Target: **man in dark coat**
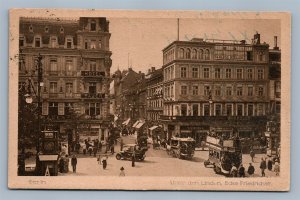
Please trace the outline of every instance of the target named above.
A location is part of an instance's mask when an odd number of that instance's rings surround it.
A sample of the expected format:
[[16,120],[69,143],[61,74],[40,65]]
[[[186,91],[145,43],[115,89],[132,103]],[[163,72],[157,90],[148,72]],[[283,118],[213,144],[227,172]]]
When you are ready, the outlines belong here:
[[241,164],[239,168],[239,176],[241,177],[245,177],[245,169],[242,164]]
[[135,167],[135,158],[136,160],[135,155],[135,151],[133,151],[132,158],[132,167]]
[[254,161],[255,153],[254,152],[252,148],[251,147],[250,154],[251,157],[253,163]]
[[269,159],[267,163],[268,170],[271,171],[272,171],[273,165],[272,159]]
[[76,172],[77,158],[75,154],[74,153],[71,159],[71,164],[73,169],[73,173],[77,173]]
[[103,168],[104,169],[106,169],[107,165],[107,159],[108,158],[104,157],[102,162]]
[[255,170],[254,165],[253,167],[252,163],[249,163],[249,166],[247,171],[250,177],[251,176],[254,174]]
[[262,177],[265,177],[265,170],[267,167],[266,162],[263,157],[262,159],[261,157],[260,170],[261,168],[261,173]]

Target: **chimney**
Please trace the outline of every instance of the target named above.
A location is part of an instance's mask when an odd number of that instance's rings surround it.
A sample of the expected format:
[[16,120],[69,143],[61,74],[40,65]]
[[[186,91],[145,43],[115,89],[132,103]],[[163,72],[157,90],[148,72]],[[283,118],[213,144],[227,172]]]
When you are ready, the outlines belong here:
[[277,44],[278,46],[277,41],[277,36],[274,36],[274,48],[272,49],[277,50],[279,50],[279,46],[278,48]]
[[256,34],[254,36],[254,44],[260,44],[260,35],[257,31]]
[[154,72],[155,71],[155,67],[151,67],[151,72]]

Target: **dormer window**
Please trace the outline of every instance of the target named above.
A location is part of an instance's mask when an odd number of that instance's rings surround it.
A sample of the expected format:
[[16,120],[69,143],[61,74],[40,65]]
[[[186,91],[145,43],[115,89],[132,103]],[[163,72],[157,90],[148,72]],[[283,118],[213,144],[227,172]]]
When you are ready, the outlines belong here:
[[91,30],[90,28],[91,31],[96,31],[96,21],[94,20],[92,20],[90,26]]
[[41,37],[35,37],[34,43],[35,45],[35,47],[40,48],[41,46]]
[[66,48],[72,48],[73,44],[73,39],[71,38],[67,38],[66,41]]
[[33,26],[31,24],[29,27],[29,32],[33,32]]

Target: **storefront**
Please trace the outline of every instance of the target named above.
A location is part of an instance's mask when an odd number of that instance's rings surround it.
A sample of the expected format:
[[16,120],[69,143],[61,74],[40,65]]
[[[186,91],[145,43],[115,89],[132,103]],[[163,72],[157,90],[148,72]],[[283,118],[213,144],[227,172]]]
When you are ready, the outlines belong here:
[[179,136],[182,137],[189,137],[193,138],[196,142],[196,147],[199,147],[203,145],[206,139],[207,133],[209,132],[210,128],[209,126],[203,125],[201,126],[180,126],[180,132]]

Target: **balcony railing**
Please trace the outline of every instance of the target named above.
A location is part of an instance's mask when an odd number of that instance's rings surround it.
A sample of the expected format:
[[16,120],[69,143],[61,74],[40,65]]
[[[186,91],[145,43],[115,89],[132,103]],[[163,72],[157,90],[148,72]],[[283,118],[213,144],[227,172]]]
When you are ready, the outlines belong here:
[[256,120],[254,121],[264,120],[268,118],[265,116],[169,116],[163,115],[159,117],[161,120],[165,120],[184,121],[196,121],[200,122],[217,121],[249,121]]
[[82,95],[81,93],[81,98],[90,99],[101,99],[105,98],[105,94],[103,93],[83,93]]
[[105,72],[93,71],[81,71],[81,76],[86,77],[104,77],[105,76]]

